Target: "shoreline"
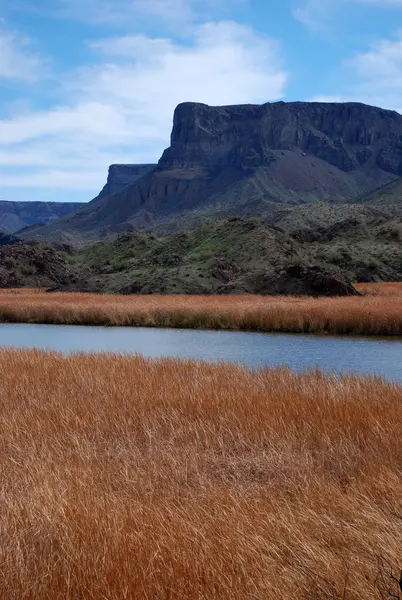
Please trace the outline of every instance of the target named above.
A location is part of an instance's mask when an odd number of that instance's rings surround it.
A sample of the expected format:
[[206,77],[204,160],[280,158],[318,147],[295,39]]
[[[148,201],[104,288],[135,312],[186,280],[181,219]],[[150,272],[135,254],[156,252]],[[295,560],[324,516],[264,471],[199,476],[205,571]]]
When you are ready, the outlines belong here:
[[140,324],[116,324],[97,322],[66,322],[34,320],[3,320],[0,316],[0,325],[27,325],[57,327],[75,327],[85,329],[97,328],[114,329],[151,329],[172,330],[229,333],[242,333],[267,335],[321,337],[322,338],[341,338],[358,340],[359,339],[365,340],[373,339],[387,341],[402,341],[402,331],[398,333],[353,332],[355,331],[345,332],[340,331],[336,332],[328,330],[310,330],[272,329],[256,329],[232,327],[207,327],[199,326],[195,327],[182,325]]

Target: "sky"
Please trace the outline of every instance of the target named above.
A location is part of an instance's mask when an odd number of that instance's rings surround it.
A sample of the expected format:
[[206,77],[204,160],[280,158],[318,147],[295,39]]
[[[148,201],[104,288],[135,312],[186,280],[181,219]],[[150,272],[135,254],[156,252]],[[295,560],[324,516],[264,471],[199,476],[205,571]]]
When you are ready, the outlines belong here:
[[113,163],[155,163],[169,143],[174,107],[181,102],[191,101],[217,105],[287,101],[359,101],[402,112],[402,0],[0,0],[0,200],[89,201],[100,191],[106,180],[108,166]]

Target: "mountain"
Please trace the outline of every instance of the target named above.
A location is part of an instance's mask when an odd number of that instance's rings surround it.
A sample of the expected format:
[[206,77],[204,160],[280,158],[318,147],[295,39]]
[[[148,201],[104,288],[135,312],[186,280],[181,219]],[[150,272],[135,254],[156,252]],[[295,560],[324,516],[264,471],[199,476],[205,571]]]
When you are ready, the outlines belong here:
[[0,231],[7,233],[14,233],[26,227],[40,224],[49,223],[78,210],[84,206],[84,203],[40,202],[22,202],[0,201]]
[[102,194],[74,214],[32,233],[46,239],[83,240],[97,240],[129,229],[152,229],[156,231],[171,231],[183,229],[207,218],[237,215],[245,217],[259,215],[270,223],[281,207],[323,201],[334,203],[354,201],[398,179],[402,174],[402,114],[357,103],[278,103],[259,105],[212,107],[203,104],[185,103],[178,106],[175,112],[170,146],[163,154],[156,168],[141,176],[123,189],[109,195]]
[[107,182],[102,190],[96,199],[100,199],[118,192],[131,183],[141,177],[145,175],[156,168],[157,164],[114,164],[109,167]]

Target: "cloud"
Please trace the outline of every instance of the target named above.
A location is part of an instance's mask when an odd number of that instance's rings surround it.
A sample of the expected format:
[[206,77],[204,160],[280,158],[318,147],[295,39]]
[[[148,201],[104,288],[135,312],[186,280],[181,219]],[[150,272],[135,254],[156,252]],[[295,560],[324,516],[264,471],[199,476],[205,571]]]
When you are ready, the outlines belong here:
[[60,93],[65,101],[46,110],[17,113],[7,120],[0,121],[0,180],[3,186],[60,187],[74,189],[95,189],[101,187],[109,164],[113,162],[156,162],[164,148],[168,145],[174,108],[181,101],[196,101],[218,105],[223,104],[261,102],[279,99],[283,96],[287,76],[282,64],[280,47],[275,41],[257,34],[250,28],[231,22],[204,23],[196,27],[193,39],[188,43],[166,38],[153,38],[142,35],[111,38],[96,41],[91,44],[94,59],[92,63],[65,76]]
[[300,6],[296,7],[293,11],[293,17],[303,24],[312,29],[321,29],[331,14],[334,7],[333,0],[307,0]]
[[345,10],[345,5],[350,4],[371,6],[386,9],[395,9],[402,8],[402,0],[304,0],[302,4],[293,10],[293,17],[310,28],[318,30],[326,28],[333,15],[341,10]]
[[373,44],[367,51],[357,54],[352,58],[344,62],[337,77],[338,81],[337,93],[333,95],[324,94],[314,97],[313,101],[343,102],[347,101],[360,102],[402,112],[402,30],[392,39],[381,40]]
[[31,50],[31,44],[29,40],[23,37],[18,36],[2,27],[0,22],[0,80],[18,81],[27,83],[35,81],[39,76],[43,67],[43,62],[39,55]]
[[144,29],[155,31],[158,27],[167,30],[173,29],[177,32],[186,33],[189,25],[212,19],[229,18],[232,10],[247,4],[249,0],[36,0],[34,4],[28,0],[2,0],[9,11],[16,11],[24,13],[34,13],[51,18],[76,20],[96,26],[116,27],[129,31]]
[[362,98],[367,102],[396,110],[401,112],[402,106],[401,98],[402,94],[402,31],[397,34],[396,39],[388,39],[377,42],[366,52],[358,54],[351,60],[346,62],[345,67],[352,70],[354,84],[352,88],[355,94]]

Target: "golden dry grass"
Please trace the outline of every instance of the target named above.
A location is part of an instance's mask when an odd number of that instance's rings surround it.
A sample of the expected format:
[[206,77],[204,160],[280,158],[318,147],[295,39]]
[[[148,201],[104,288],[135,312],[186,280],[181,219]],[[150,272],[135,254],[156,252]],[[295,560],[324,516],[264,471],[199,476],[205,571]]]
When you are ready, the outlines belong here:
[[275,296],[196,296],[175,295],[157,296],[126,296],[73,293],[40,293],[36,290],[15,291],[5,290],[0,293],[0,321],[92,325],[167,327],[246,330],[303,333],[361,334],[372,335],[402,335],[402,283],[390,284],[360,284],[359,288],[365,295],[361,297],[333,298],[283,297]]
[[388,296],[402,296],[402,282],[383,282],[381,283],[361,283],[355,284],[356,289],[362,294],[366,294]]
[[150,599],[155,600],[286,600],[300,598],[307,600],[372,600],[387,597],[388,590],[398,593],[386,570],[381,596],[375,582],[379,555],[399,569],[402,555],[402,387],[378,380],[349,377],[338,379],[315,373],[297,375],[285,369],[254,371],[228,365],[214,365],[168,360],[151,362],[139,357],[81,355],[70,357],[36,351],[0,351],[0,469],[0,598],[6,600]]

